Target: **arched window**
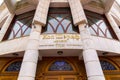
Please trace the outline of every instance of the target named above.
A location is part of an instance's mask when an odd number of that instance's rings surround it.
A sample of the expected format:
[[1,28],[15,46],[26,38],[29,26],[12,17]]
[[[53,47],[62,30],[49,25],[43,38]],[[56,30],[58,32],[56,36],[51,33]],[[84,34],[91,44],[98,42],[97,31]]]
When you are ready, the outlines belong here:
[[49,11],[48,18],[46,26],[43,30],[43,33],[78,33],[78,27],[75,27],[73,24],[72,20],[72,16],[69,8],[56,8],[58,9],[54,8],[51,8]]
[[34,12],[36,11],[32,11],[18,15],[16,15],[13,21],[12,22],[12,23],[9,28],[4,38],[4,40],[8,39],[12,39],[25,36],[29,35],[31,30],[31,26],[34,15]]
[[49,67],[49,71],[73,71],[73,68],[72,67],[68,62],[64,61],[56,61]]
[[86,11],[85,11],[88,22],[90,33],[93,35],[99,36],[107,38],[116,38],[116,36],[113,31],[107,20],[104,15],[97,14],[92,12]]
[[14,71],[19,71],[21,66],[22,61],[18,61],[14,62],[8,66],[8,67],[4,70],[9,72]]
[[101,66],[103,70],[117,70],[117,69],[114,65],[109,62],[104,60],[100,60]]

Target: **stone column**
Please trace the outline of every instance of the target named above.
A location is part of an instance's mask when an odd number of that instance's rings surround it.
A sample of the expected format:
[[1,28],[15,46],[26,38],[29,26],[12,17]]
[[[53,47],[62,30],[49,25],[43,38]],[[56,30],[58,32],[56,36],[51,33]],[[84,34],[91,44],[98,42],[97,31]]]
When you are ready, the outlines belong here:
[[34,25],[32,26],[32,30],[30,36],[27,48],[25,52],[21,68],[19,75],[18,80],[35,80],[36,71],[38,59],[39,52],[38,51],[39,43],[40,35],[42,27],[43,26],[46,24],[47,16],[50,3],[50,0],[39,0],[39,3],[37,7],[33,21]]
[[26,50],[24,56],[21,68],[19,75],[18,80],[35,80],[36,71],[38,59],[39,53],[38,48],[39,44],[39,40],[42,27],[40,24],[36,24],[34,25],[29,38],[29,42]]
[[[80,1],[81,0],[68,0],[69,2],[72,13],[73,21],[74,21],[74,25],[78,25],[79,27],[79,28],[81,39],[83,43],[83,57],[86,69],[86,73],[87,73],[88,80],[105,80],[103,73],[98,57],[96,50],[91,47],[91,45],[95,45],[91,42],[93,41],[91,40],[89,31],[87,31],[87,29],[85,27],[87,23],[87,20],[85,15],[84,12],[82,5]],[[79,57],[80,59],[80,56]]]
[[91,40],[89,31],[85,28],[86,24],[79,24],[79,28],[81,39],[83,43],[83,57],[86,69],[86,73],[87,73],[88,80],[105,80],[104,76],[100,63],[96,50],[91,47],[91,45],[94,45],[92,40]]
[[110,13],[107,13],[105,14],[107,18],[113,29],[119,40],[120,40],[120,30],[117,24],[114,19]]

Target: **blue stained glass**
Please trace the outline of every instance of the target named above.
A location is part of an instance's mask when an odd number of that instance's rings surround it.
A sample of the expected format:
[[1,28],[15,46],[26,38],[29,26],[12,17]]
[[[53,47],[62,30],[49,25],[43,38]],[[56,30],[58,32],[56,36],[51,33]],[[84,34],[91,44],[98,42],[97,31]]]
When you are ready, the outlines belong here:
[[16,62],[15,62],[11,64],[7,67],[5,71],[10,71],[8,72],[15,71],[19,71],[21,66],[22,61],[18,61]]
[[102,60],[100,61],[102,69],[105,70],[116,70],[116,67],[110,63],[106,61]]
[[71,65],[64,61],[57,61],[55,62],[50,66],[49,71],[72,71],[73,69]]

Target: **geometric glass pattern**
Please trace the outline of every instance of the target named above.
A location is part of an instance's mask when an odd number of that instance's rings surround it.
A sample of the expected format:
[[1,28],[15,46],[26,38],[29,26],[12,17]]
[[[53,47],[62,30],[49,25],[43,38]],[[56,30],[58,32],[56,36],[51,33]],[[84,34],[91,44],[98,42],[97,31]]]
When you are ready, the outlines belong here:
[[69,8],[51,8],[50,10],[49,8],[48,18],[46,26],[44,29],[43,33],[78,33],[78,27],[75,27],[73,24],[71,13]]
[[73,71],[73,69],[71,65],[65,61],[58,61],[54,62],[49,68],[49,71]]
[[112,38],[112,36],[111,32],[109,28],[110,28],[110,26],[107,21],[105,17],[102,15],[97,14],[92,12],[86,11],[85,11],[88,22],[90,33],[93,35],[99,36],[107,38]]
[[31,26],[34,15],[34,11],[30,11],[32,12],[29,12],[19,15],[16,16],[13,22],[13,24],[10,30],[10,34],[8,38],[8,39],[12,39],[20,37],[29,35],[31,30]]
[[7,67],[5,71],[11,72],[12,71],[20,71],[20,69],[22,61],[17,61],[15,62],[14,62]]
[[100,61],[102,69],[105,70],[117,70],[115,66],[109,62],[105,61],[106,60],[102,60]]

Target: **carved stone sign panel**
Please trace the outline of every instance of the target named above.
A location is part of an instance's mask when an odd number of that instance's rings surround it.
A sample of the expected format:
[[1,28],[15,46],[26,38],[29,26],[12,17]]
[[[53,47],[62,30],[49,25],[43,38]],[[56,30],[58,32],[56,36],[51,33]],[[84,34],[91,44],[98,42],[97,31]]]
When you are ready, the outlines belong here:
[[80,49],[82,47],[82,43],[80,39],[80,35],[78,34],[43,34],[45,35],[41,35],[40,38],[40,43],[39,48],[42,49],[61,49],[59,48],[70,49],[68,48],[73,49],[75,48],[76,49]]

